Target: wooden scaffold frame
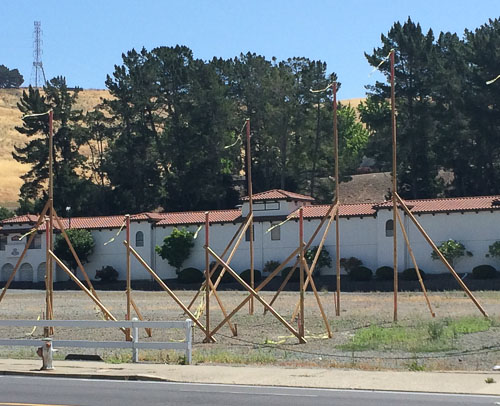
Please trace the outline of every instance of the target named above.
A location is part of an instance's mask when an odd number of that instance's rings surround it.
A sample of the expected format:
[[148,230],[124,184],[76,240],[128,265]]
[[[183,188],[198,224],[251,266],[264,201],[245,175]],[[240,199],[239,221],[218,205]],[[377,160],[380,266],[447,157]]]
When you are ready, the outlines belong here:
[[[45,320],[53,320],[54,311],[53,292],[53,282],[54,266],[56,263],[99,308],[107,320],[118,321],[100,300],[76,252],[73,247],[63,224],[56,212],[54,208],[54,187],[53,164],[54,157],[53,132],[53,109],[47,112],[25,116],[23,118],[48,115],[48,161],[49,169],[48,200],[45,205],[38,218],[36,224],[27,235],[29,236],[24,249],[17,261],[0,295],[0,303],[6,294],[40,226],[44,223],[46,239],[45,285],[46,289]],[[79,268],[83,275],[88,287],[85,286],[57,256],[53,253],[54,239],[54,220],[55,220]],[[49,327],[43,331],[46,338],[54,333],[53,327]],[[121,329],[124,333],[126,329]]]
[[392,144],[392,184],[391,195],[393,215],[393,267],[394,277],[393,300],[393,318],[394,322],[398,322],[398,272],[397,223],[399,225],[411,258],[428,307],[432,317],[436,317],[433,310],[424,285],[421,273],[416,260],[399,211],[399,207],[403,208],[404,214],[408,216],[423,237],[459,284],[464,291],[481,313],[486,317],[488,317],[487,313],[472,293],[440,251],[439,249],[412,213],[404,201],[399,195],[397,189],[397,137],[396,114],[395,89],[395,50],[393,49],[389,52],[390,70],[391,102],[391,122]]

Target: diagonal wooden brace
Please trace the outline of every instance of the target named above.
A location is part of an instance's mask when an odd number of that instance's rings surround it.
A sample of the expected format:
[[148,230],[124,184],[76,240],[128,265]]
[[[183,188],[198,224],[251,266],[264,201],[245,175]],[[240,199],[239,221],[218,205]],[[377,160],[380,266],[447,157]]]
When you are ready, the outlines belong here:
[[298,338],[300,343],[305,343],[306,341],[299,333],[299,332],[292,327],[281,315],[263,299],[260,296],[256,290],[252,289],[252,287],[243,280],[235,271],[214,252],[210,247],[205,247],[212,256],[219,263],[249,292],[251,296],[255,297],[264,307],[268,309],[270,313],[274,315],[290,332]]

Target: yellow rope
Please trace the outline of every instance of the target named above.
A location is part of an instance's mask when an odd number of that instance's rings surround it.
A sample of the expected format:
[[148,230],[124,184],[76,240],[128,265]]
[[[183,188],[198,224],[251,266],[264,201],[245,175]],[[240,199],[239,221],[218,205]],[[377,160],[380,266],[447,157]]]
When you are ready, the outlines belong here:
[[292,216],[301,208],[297,209],[288,215],[286,219],[283,221],[277,224],[272,226],[268,229],[267,229],[265,233],[268,233],[274,229],[274,228],[279,227],[283,225],[294,217]]
[[32,228],[30,231],[22,235],[19,239],[19,241],[33,233],[37,231],[37,228]]
[[375,68],[371,71],[369,76],[371,76],[375,71],[379,70],[379,69],[389,58],[392,52],[393,54],[394,50],[395,49],[391,49],[391,50],[388,55],[384,58],[382,60]]
[[500,74],[493,79],[486,82],[486,85],[489,85],[495,82],[500,78]]
[[22,116],[21,119],[32,117],[42,116],[48,114],[53,110],[51,109],[46,112],[42,113],[35,113]]
[[313,93],[318,93],[323,92],[327,90],[335,84],[337,82],[333,82],[329,84],[323,89],[314,90],[311,88],[308,90]]
[[[25,334],[28,336],[33,336],[33,335],[35,332],[37,328],[37,326],[34,326],[30,333]],[[41,315],[40,314],[37,318],[37,322],[38,321],[41,319]]]
[[120,228],[114,237],[113,237],[108,241],[104,243],[104,246],[108,245],[108,244],[113,242],[119,235],[125,226],[126,224],[126,220],[124,220]]
[[232,144],[224,147],[224,149],[228,149],[234,146],[239,142],[242,142],[241,134],[242,134],[244,127],[245,129],[246,124],[249,119],[246,119],[245,122],[242,127],[238,134],[238,136],[235,142]]
[[197,321],[200,318],[203,313],[205,302],[206,292],[204,289],[202,296],[200,300],[200,303],[194,313],[194,315]]
[[197,239],[199,231],[201,230],[203,226],[201,224],[197,229],[193,236],[194,239]]

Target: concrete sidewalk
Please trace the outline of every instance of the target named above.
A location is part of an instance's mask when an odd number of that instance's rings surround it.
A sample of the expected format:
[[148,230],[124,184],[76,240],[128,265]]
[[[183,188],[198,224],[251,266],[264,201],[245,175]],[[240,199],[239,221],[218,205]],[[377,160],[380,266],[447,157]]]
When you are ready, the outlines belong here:
[[[323,388],[430,392],[441,393],[479,394],[500,395],[500,372],[428,372],[364,371],[343,369],[305,368],[290,368],[263,366],[173,365],[140,363],[136,364],[109,364],[102,362],[80,361],[54,361],[54,371],[40,371],[41,360],[0,359],[0,375],[8,375],[65,376],[69,377],[134,380],[149,380],[179,382],[233,384]],[[497,382],[488,384],[485,380],[492,377]]]

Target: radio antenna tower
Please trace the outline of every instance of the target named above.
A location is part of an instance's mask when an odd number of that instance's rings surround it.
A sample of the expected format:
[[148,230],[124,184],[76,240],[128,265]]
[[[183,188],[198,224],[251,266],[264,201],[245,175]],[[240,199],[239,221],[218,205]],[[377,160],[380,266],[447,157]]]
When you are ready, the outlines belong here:
[[[33,54],[34,58],[31,79],[31,83],[37,88],[41,86],[45,85],[46,81],[43,65],[41,58],[42,54],[42,49],[41,47],[43,42],[41,38],[42,33],[40,21],[34,21],[34,28],[33,39],[34,37],[33,46]],[[41,80],[43,76],[43,83]]]

